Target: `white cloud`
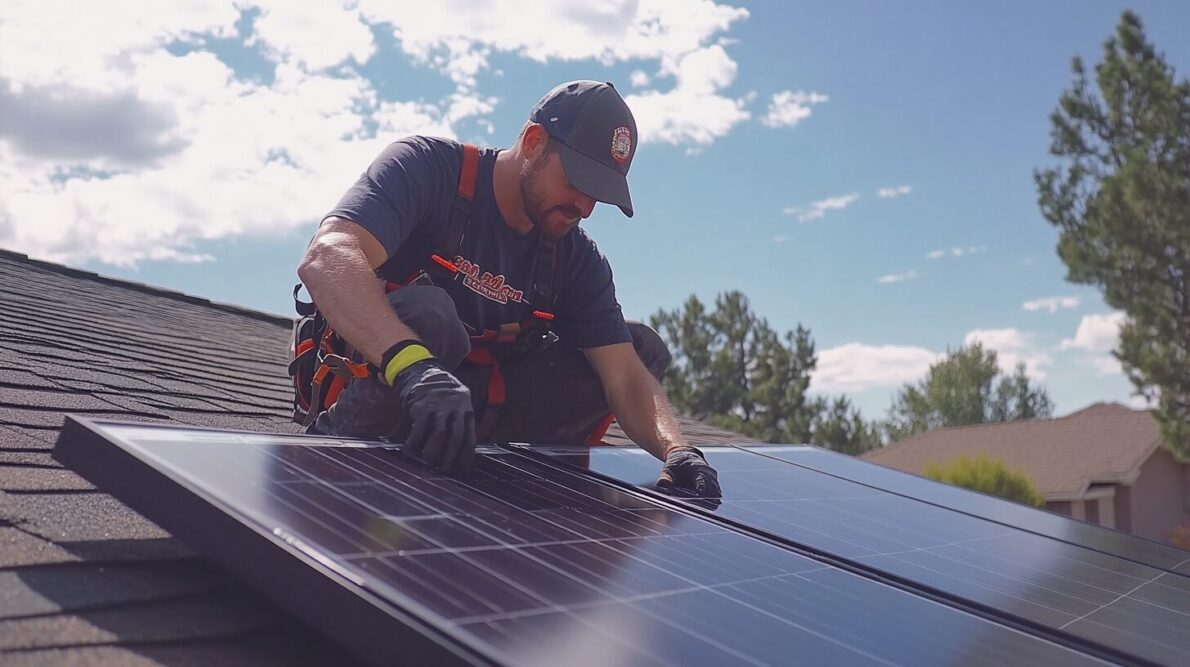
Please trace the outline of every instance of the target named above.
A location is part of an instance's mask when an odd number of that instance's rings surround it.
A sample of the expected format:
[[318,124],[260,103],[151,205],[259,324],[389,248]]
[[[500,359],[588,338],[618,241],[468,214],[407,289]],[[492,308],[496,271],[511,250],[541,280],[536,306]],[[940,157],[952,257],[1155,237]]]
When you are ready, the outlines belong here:
[[[510,53],[539,62],[590,60],[608,63],[647,59],[671,60],[711,43],[712,38],[748,16],[747,10],[704,0],[577,0],[548,3],[527,3],[522,0],[441,0],[432,3],[410,0],[359,0],[359,6],[366,20],[391,24],[402,49],[415,58],[450,71],[456,59],[480,57],[479,70],[488,68],[487,55],[495,51]],[[526,29],[527,10],[532,10],[531,25]]]
[[850,343],[819,351],[817,368],[812,377],[812,391],[821,393],[854,392],[877,388],[898,387],[906,383],[916,381],[926,374],[930,365],[942,358],[940,354],[921,347],[884,345],[878,346],[856,343]]
[[[126,266],[147,260],[189,261],[203,257],[192,250],[201,241],[248,235],[265,236],[303,227],[312,230],[312,222],[331,207],[357,174],[393,136],[419,132],[452,135],[438,108],[420,103],[379,102],[369,83],[356,76],[310,74],[297,65],[278,63],[271,86],[237,81],[229,68],[209,52],[197,51],[180,57],[160,50],[135,55],[122,92],[135,106],[168,108],[171,123],[161,129],[159,139],[174,149],[133,164],[113,143],[72,159],[16,150],[0,141],[0,218],[10,220],[0,244],[51,260],[72,262],[93,258],[106,263]],[[374,135],[365,130],[365,122],[375,122],[383,134]],[[57,176],[65,166],[77,172],[65,178]]]
[[[637,97],[642,139],[705,147],[748,118],[747,95],[737,100],[722,93],[736,78],[738,66],[724,48],[724,33],[749,12],[708,0],[581,0],[533,5],[533,29],[525,30],[525,4],[516,0],[445,0],[433,3],[392,0],[352,0],[296,5],[273,0],[72,3],[8,0],[0,13],[0,232],[0,245],[51,260],[132,265],[145,260],[207,261],[200,243],[239,236],[307,232],[387,142],[411,132],[453,137],[464,118],[493,133],[491,115],[500,100],[479,90],[478,80],[495,54],[508,54],[538,62],[589,61],[604,66],[626,61],[654,61],[658,80],[674,83],[669,91],[643,89]],[[454,83],[454,93],[435,101],[423,101],[411,90],[401,99],[386,99],[356,68],[377,54],[372,29],[392,30],[401,49],[416,62],[440,71]],[[206,46],[211,39],[237,39],[241,12],[260,10],[243,42],[262,51],[268,68],[259,79],[242,80]]]
[[773,242],[780,244],[785,243],[792,240],[792,236],[784,235],[777,235],[772,238]]
[[736,76],[737,66],[720,45],[715,45],[683,54],[671,64],[663,67],[663,73],[672,74],[676,79],[676,86],[666,93],[654,90],[625,96],[625,100],[633,111],[642,143],[694,144],[704,146],[727,134],[734,126],[751,118],[745,100],[726,97],[719,94],[720,89],[730,84]]
[[910,280],[916,277],[916,272],[912,270],[899,274],[887,274],[876,279],[876,282],[880,284],[893,284]]
[[[532,4],[532,29],[525,29],[526,3],[519,0],[441,0],[434,3],[385,0],[359,0],[361,13],[368,21],[390,23],[401,48],[417,62],[439,69],[465,91],[476,88],[478,74],[489,68],[490,57],[496,53],[509,53],[538,62],[594,60],[605,65],[636,60],[657,60],[660,65],[657,78],[676,80],[671,90],[646,90],[624,97],[634,112],[642,143],[656,142],[700,146],[708,145],[750,117],[745,100],[724,96],[721,91],[735,80],[737,65],[722,47],[726,40],[715,38],[749,15],[747,10],[704,0],[581,0]],[[635,74],[629,80],[634,84],[645,80]]]
[[633,87],[641,87],[649,85],[651,81],[651,79],[648,74],[641,70],[634,70],[630,75],[630,82]]
[[1123,375],[1123,370],[1118,359],[1110,355],[1095,355],[1087,358],[1087,361],[1099,376]]
[[248,42],[249,47],[259,41],[273,60],[298,64],[311,71],[328,68],[350,59],[362,65],[376,52],[371,31],[363,21],[358,9],[346,7],[334,2],[305,3],[297,10],[293,4],[283,3],[265,5],[255,23],[255,34]]
[[792,127],[811,115],[813,106],[829,101],[829,96],[813,92],[796,91],[784,90],[773,95],[766,113],[761,122],[765,125],[771,127]]
[[95,90],[120,90],[126,87],[125,77],[136,70],[136,58],[154,52],[175,39],[194,43],[196,35],[233,36],[240,11],[231,3],[142,3],[135,0],[113,0],[101,3],[46,2],[38,0],[5,0],[0,18],[0,74],[19,87],[66,83]]
[[940,249],[929,252],[927,255],[928,259],[935,260],[941,258],[949,254],[954,257],[962,257],[968,255],[977,254],[986,251],[986,246],[981,245],[979,246],[955,247],[948,249]]
[[1012,374],[1019,363],[1024,363],[1028,374],[1033,380],[1044,380],[1047,374],[1042,367],[1052,365],[1052,358],[1036,344],[1033,334],[1020,331],[1014,328],[973,330],[965,336],[964,346],[979,341],[984,348],[996,351],[1001,371],[1006,374]]
[[796,216],[799,222],[807,222],[823,218],[828,211],[844,209],[859,198],[857,192],[845,195],[833,197],[815,202],[806,207],[788,207],[782,210],[784,214]]
[[913,191],[911,186],[899,186],[897,187],[889,187],[877,189],[877,196],[881,198],[894,198],[908,194]]
[[1138,410],[1147,410],[1157,408],[1157,400],[1155,396],[1152,400],[1141,394],[1134,394],[1129,401],[1129,407]]
[[1032,312],[1041,310],[1045,310],[1052,314],[1056,313],[1060,309],[1067,309],[1076,308],[1080,302],[1079,298],[1075,297],[1048,297],[1025,302],[1023,306],[1024,309]]
[[1119,311],[1113,313],[1084,315],[1081,320],[1074,338],[1061,340],[1060,349],[1065,350],[1075,349],[1091,352],[1104,352],[1109,351],[1115,347],[1118,341],[1120,327],[1124,322],[1126,317],[1124,313]]

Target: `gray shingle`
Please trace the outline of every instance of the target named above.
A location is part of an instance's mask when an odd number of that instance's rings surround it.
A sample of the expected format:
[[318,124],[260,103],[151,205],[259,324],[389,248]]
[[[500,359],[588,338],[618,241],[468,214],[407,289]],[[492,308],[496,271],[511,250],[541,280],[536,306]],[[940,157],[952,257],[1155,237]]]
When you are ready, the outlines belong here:
[[51,391],[41,389],[0,386],[0,405],[11,407],[41,408],[63,412],[109,412],[118,411],[115,405],[89,394],[57,390]]
[[8,568],[39,564],[49,564],[78,561],[80,557],[49,541],[13,527],[0,524],[0,568]]
[[61,649],[23,651],[0,654],[0,661],[6,667],[44,667],[48,665],[69,665],[73,667],[154,667],[160,665],[175,667],[290,667],[318,666],[351,667],[360,663],[307,630],[284,625],[253,632],[239,638],[198,642],[153,643],[119,646],[95,646]]
[[62,468],[61,464],[54,460],[48,452],[36,452],[6,449],[0,445],[0,466],[48,468]]
[[62,491],[87,491],[96,489],[93,485],[71,471],[63,469],[50,469],[19,467],[0,467],[0,491],[10,492],[49,491],[55,492]]
[[[66,412],[75,411],[90,417],[136,421],[164,421],[217,428],[296,433],[302,427],[292,422],[292,388],[285,369],[290,319],[209,302],[194,297],[40,262],[0,249],[0,606],[6,619],[0,627],[0,663],[7,665],[344,665],[356,663],[342,648],[314,633],[226,577],[186,546],[109,496],[98,492],[48,457]],[[685,419],[683,427],[701,437],[700,424]],[[608,438],[623,438],[614,427]]]
[[235,583],[226,575],[204,561],[190,560],[129,564],[108,564],[76,563],[23,568],[0,572],[0,619],[46,615],[58,612],[77,612],[109,605],[151,601],[158,598],[195,594],[213,589],[234,587]]
[[79,494],[5,494],[0,509],[0,519],[18,525],[26,531],[57,543],[105,540],[138,540],[170,537],[164,531],[109,496],[97,493]]
[[5,620],[0,620],[0,649],[21,649],[110,644],[118,640],[133,643],[233,637],[255,629],[273,626],[289,619],[255,596],[243,593],[218,591],[180,599],[161,599],[130,607],[116,606],[99,608],[71,614],[57,614]]
[[0,425],[0,449],[18,449],[31,450],[52,449],[57,437],[57,431],[47,431]]
[[[58,410],[45,410],[11,407],[0,405],[0,426],[8,426],[23,427],[33,429],[60,429],[64,421],[65,412]],[[134,421],[164,421],[161,417],[133,412],[120,412],[117,406],[111,406],[107,411],[89,411],[84,414],[89,417],[100,419]]]
[[27,388],[36,388],[61,389],[61,386],[29,371],[5,367],[0,367],[0,386],[6,385]]

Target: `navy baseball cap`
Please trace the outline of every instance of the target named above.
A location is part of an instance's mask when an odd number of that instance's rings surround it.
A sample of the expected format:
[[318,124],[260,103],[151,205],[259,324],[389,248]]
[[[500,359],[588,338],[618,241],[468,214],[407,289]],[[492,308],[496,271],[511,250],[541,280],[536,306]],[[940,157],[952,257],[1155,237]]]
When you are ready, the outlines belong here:
[[637,129],[632,113],[612,84],[593,81],[573,81],[556,87],[540,100],[530,113],[530,121],[543,125],[556,142],[566,176],[574,188],[598,201],[617,205],[628,218],[634,215],[626,177],[637,145]]

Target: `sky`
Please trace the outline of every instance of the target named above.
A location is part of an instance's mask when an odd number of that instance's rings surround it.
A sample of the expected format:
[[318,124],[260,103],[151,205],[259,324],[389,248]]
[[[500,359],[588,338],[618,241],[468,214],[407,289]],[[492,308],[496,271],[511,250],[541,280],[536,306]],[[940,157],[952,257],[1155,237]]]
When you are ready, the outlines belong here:
[[620,302],[630,320],[680,306],[692,293],[708,304],[721,292],[739,289],[778,331],[807,326],[819,351],[811,392],[849,396],[868,418],[884,417],[896,391],[950,351],[975,340],[996,351],[1006,371],[1022,361],[1064,415],[1101,400],[1140,406],[1112,354],[1122,315],[1105,304],[1097,288],[1069,283],[1054,249],[1058,233],[1040,216],[1032,171],[1051,165],[1048,117],[1071,80],[1071,57],[1095,63],[1126,6],[1138,12],[1149,36],[1183,80],[1190,67],[1190,3],[1177,0],[1127,3],[1085,0],[744,2],[706,0],[406,1],[73,2],[8,0],[0,6],[0,249],[287,316],[298,262],[319,221],[384,145],[408,134],[429,134],[498,147],[510,146],[534,103],[557,83],[575,79],[609,80],[623,93],[637,120],[641,142],[629,175],[636,216],[626,220],[613,205],[600,205],[583,225],[612,263]]

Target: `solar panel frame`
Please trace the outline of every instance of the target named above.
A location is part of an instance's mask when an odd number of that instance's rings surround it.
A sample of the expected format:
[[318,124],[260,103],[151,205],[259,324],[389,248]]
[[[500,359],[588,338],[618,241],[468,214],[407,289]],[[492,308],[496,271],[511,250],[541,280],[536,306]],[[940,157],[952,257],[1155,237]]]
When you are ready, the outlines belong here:
[[[659,513],[736,541],[730,566],[725,560],[715,576],[712,553],[694,541],[701,532],[680,531],[662,540],[678,539],[666,553],[667,542],[644,541],[648,558],[631,556],[630,539],[609,533],[603,538],[615,550],[653,568],[659,559],[681,576],[683,561],[701,570],[689,581],[695,588],[674,590],[608,606],[559,607],[560,615],[547,608],[525,610],[537,622],[548,624],[551,618],[582,627],[593,638],[616,645],[635,656],[632,662],[676,664],[669,654],[661,656],[618,636],[615,621],[599,616],[600,609],[619,609],[660,636],[685,641],[666,650],[696,650],[688,656],[704,663],[715,650],[724,661],[757,661],[716,642],[714,634],[731,643],[733,630],[703,625],[707,638],[671,622],[670,614],[701,620],[689,610],[699,606],[723,619],[726,612],[749,618],[748,631],[768,628],[754,639],[768,643],[747,649],[755,656],[768,655],[764,662],[784,662],[789,652],[781,643],[796,635],[803,655],[887,662],[890,656],[917,663],[945,656],[952,660],[955,650],[982,649],[964,659],[986,665],[1016,659],[1079,662],[1107,657],[1126,664],[1141,663],[1126,656],[1106,656],[1090,647],[1075,645],[973,613],[969,609],[942,604],[925,595],[820,563],[777,545],[723,529],[722,525],[669,500],[629,493],[613,484],[568,472],[519,452],[487,452],[481,459],[511,461],[509,469],[544,470],[556,476],[513,476],[488,491],[501,494],[514,493],[517,484],[542,486],[508,502],[542,503],[551,519],[563,527],[567,521],[590,521],[592,517],[578,513],[567,518],[568,505],[584,497],[596,501],[607,492],[616,497],[611,509],[648,520],[648,512]],[[516,650],[537,650],[533,634],[510,637],[523,644],[508,643],[507,625],[517,625],[524,616],[504,591],[485,597],[482,590],[475,599],[492,603],[502,612],[458,618],[460,625],[446,626],[433,622],[434,613],[405,594],[392,597],[361,595],[364,580],[302,541],[311,537],[300,529],[280,530],[291,523],[274,523],[276,531],[246,530],[233,524],[253,519],[234,506],[248,496],[235,497],[236,484],[261,479],[227,464],[229,457],[219,458],[207,473],[223,476],[200,483],[171,468],[170,457],[156,456],[156,467],[95,432],[103,422],[67,424],[54,455],[177,535],[184,537],[218,562],[241,576],[330,636],[377,664],[389,663],[388,655],[410,658],[414,664],[444,664],[440,654],[445,653],[450,662],[521,664]],[[341,462],[367,456],[382,462],[396,475],[394,459],[376,455],[376,447],[307,447],[299,445],[268,445],[286,453],[331,460],[345,469],[319,470],[320,477],[310,479],[327,486],[358,483],[357,468]],[[466,569],[454,568],[454,575],[468,576],[477,572],[495,582],[502,573],[486,569],[491,557],[522,556],[519,546],[502,544],[487,552],[481,544],[472,552],[449,548],[437,564],[421,569],[435,578],[432,585],[445,588],[451,586],[450,561],[465,561]],[[307,487],[306,493],[283,498],[280,502],[302,515],[306,529],[316,524],[350,542],[350,523],[330,505],[308,504],[318,493]],[[533,570],[503,572],[510,584],[528,581],[542,593],[550,592],[550,571],[583,581],[535,556]],[[873,603],[880,612],[862,629],[825,627],[820,616],[832,610],[848,614],[867,613]],[[420,467],[413,479],[435,494],[450,493],[453,486],[484,496],[483,484],[422,476]],[[797,611],[772,598],[785,589],[802,608],[802,616],[789,620],[782,618]],[[506,640],[494,654],[491,643],[482,641],[484,631]],[[784,565],[763,576],[765,557]],[[191,448],[205,457],[216,448],[210,444]],[[270,436],[255,433],[244,433],[244,443]],[[807,609],[803,596],[821,596],[819,602]],[[120,427],[162,429],[167,427],[108,423]],[[202,491],[204,483],[223,490],[224,495]],[[400,554],[402,567],[415,567],[417,562]],[[365,531],[371,539],[386,539],[384,532]],[[283,478],[280,484],[304,484],[302,479]],[[271,436],[284,441],[300,440],[303,436]],[[401,621],[401,632],[393,632],[392,618]],[[207,430],[179,429],[193,433],[222,433]],[[603,523],[603,531],[621,522],[617,520]],[[560,593],[574,584],[560,580]],[[292,468],[285,462],[284,475],[305,467]],[[332,580],[330,586],[318,583],[319,578]],[[356,485],[351,491],[356,494],[367,485]],[[901,610],[885,618],[885,609]],[[415,495],[401,502],[417,503]],[[839,637],[850,637],[849,643],[840,643]],[[541,662],[540,655],[529,654],[534,661]],[[845,605],[837,598],[856,600]],[[526,546],[549,548],[545,543]],[[451,502],[466,500],[461,494]],[[251,541],[259,548],[246,548]]]
[[[945,528],[937,522],[951,514],[965,530],[978,532],[988,525],[1003,526],[1004,532],[989,537],[1029,540],[1042,546],[1059,545],[1057,553],[1090,559],[1084,573],[1101,579],[1084,584],[1072,579],[1061,583],[1067,590],[1038,588],[1035,593],[1068,603],[1078,599],[1078,612],[1047,613],[1040,598],[1021,597],[1014,608],[1004,606],[1004,589],[1015,580],[1011,572],[994,571],[1004,560],[994,557],[986,568],[951,559],[950,568],[970,574],[984,568],[994,589],[982,584],[956,583],[954,577],[935,567],[947,567],[946,559],[936,559],[925,570],[921,566],[935,547],[899,543],[891,552],[859,539],[852,543],[839,542],[839,533],[857,533],[858,523],[871,518],[854,512],[844,531],[832,526],[820,532],[806,523],[787,523],[763,512],[754,515],[748,505],[764,507],[773,499],[764,497],[764,461],[771,472],[784,473],[806,467],[764,456],[745,448],[704,448],[710,462],[718,467],[725,497],[719,510],[707,510],[705,501],[684,497],[693,507],[739,527],[799,548],[825,552],[836,558],[841,547],[854,550],[838,560],[911,587],[919,587],[943,599],[952,600],[1007,622],[1022,621],[1036,633],[1039,625],[1048,636],[1064,635],[1117,656],[1133,656],[1153,664],[1176,663],[1190,654],[1186,640],[1167,644],[1150,629],[1130,618],[1119,618],[1119,626],[1132,626],[1143,641],[1119,637],[1114,641],[1098,641],[1096,635],[1121,631],[1088,618],[1095,614],[1112,615],[1114,606],[1122,607],[1132,603],[1149,603],[1164,611],[1150,610],[1145,621],[1159,622],[1174,614],[1190,617],[1190,583],[1169,572],[1111,556],[1026,531],[1016,536],[1017,529],[911,498],[899,497],[873,487],[873,496],[851,498],[857,484],[839,476],[837,485],[829,485],[845,495],[829,499],[835,504],[878,499],[880,494],[919,505],[934,519],[927,531],[937,533]],[[655,468],[651,458],[640,451],[608,448],[591,450],[572,447],[525,447],[526,452],[575,468],[574,460],[608,480],[634,487],[651,479]],[[732,475],[747,470],[752,487],[742,490],[746,498],[733,501]],[[1187,592],[1163,603],[1147,599],[1167,589]],[[1033,585],[1026,566],[1017,582]],[[1072,590],[1082,595],[1097,595],[1103,599],[1093,602],[1073,595]],[[979,558],[978,550],[967,551],[967,558]],[[906,526],[899,526],[898,538],[910,529]],[[748,457],[753,465],[742,465],[740,457]],[[801,522],[809,518],[804,514],[796,515]],[[822,519],[822,525],[830,525],[830,517]],[[1068,579],[1053,573],[1053,579]],[[1100,588],[1099,583],[1118,589]],[[777,504],[785,512],[790,507]],[[1123,570],[1136,570],[1127,576]],[[834,509],[816,505],[821,510]]]
[[[453,665],[496,665],[490,656],[444,628],[426,623],[417,615],[374,594],[288,536],[266,533],[237,518],[237,510],[178,474],[156,468],[105,438],[96,427],[103,422],[67,415],[53,457],[78,472],[99,488],[117,490],[118,498],[167,531],[203,545],[203,553],[274,600],[332,640],[343,645],[367,662],[379,665],[392,664],[378,656],[405,655],[416,664]],[[399,624],[387,622],[387,618],[399,619]],[[164,429],[191,430],[163,425]],[[378,608],[384,610],[385,617],[377,616]]]

